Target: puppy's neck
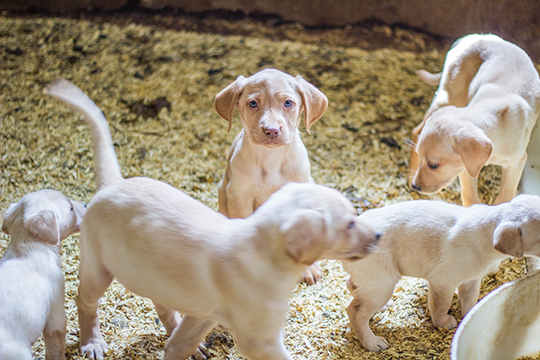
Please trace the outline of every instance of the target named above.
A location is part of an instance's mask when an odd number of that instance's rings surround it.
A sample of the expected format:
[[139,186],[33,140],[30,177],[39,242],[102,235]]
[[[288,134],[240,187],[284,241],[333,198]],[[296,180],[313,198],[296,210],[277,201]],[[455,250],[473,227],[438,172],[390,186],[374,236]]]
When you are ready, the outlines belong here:
[[23,237],[19,237],[15,235],[11,235],[10,241],[6,250],[2,258],[6,260],[12,258],[36,258],[34,257],[42,258],[46,261],[53,261],[60,264],[60,256],[61,244],[51,245],[31,238],[27,236]]
[[61,241],[53,245],[34,238],[31,234],[24,230],[19,231],[13,230],[10,236],[10,241],[6,250],[5,257],[9,253],[18,257],[22,256],[26,253],[30,253],[36,251],[44,252],[43,251],[51,252],[58,255],[60,254],[61,246]]

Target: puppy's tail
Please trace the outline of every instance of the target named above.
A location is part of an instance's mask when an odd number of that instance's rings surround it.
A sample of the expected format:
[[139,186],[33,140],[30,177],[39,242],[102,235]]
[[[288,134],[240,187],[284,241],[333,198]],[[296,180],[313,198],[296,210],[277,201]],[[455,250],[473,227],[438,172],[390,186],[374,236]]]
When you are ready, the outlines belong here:
[[437,74],[433,74],[427,71],[423,70],[418,70],[416,73],[424,82],[430,85],[434,86],[439,85],[442,74],[442,72]]
[[83,115],[90,129],[93,145],[96,176],[98,190],[122,178],[120,167],[115,152],[108,123],[104,115],[95,103],[80,89],[68,80],[63,79],[59,79],[48,86],[47,93],[59,99],[72,107]]

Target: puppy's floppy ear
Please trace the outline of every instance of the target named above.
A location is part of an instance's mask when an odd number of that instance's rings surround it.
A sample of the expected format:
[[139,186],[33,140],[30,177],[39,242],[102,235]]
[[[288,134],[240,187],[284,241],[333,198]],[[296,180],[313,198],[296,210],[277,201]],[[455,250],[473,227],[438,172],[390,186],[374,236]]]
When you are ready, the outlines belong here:
[[475,126],[473,126],[460,129],[455,136],[455,147],[459,153],[462,159],[466,169],[470,176],[474,178],[478,177],[480,171],[489,159],[493,149],[493,144],[483,131]]
[[328,104],[328,100],[326,96],[319,90],[313,85],[305,80],[301,75],[297,75],[295,78],[299,85],[298,89],[301,96],[304,104],[305,118],[305,127],[309,134],[310,128],[313,123],[321,117],[327,108]]
[[215,98],[214,103],[216,110],[220,116],[229,122],[229,126],[228,131],[230,132],[232,125],[233,118],[234,114],[234,110],[246,84],[246,79],[244,76],[240,75],[236,80],[224,89],[217,94]]
[[517,258],[521,258],[524,254],[523,243],[522,235],[520,227],[511,222],[503,222],[497,226],[494,232],[494,248],[500,252]]
[[313,210],[302,210],[283,224],[280,229],[286,239],[285,248],[286,252],[295,262],[310,265],[316,261],[324,249],[325,227],[325,221],[323,217],[320,213]]
[[60,240],[60,234],[59,227],[56,216],[53,211],[49,210],[44,210],[39,212],[30,214],[26,217],[25,215],[24,224],[25,228],[34,236],[42,241],[53,245],[57,244]]
[[9,230],[15,219],[16,215],[15,216],[15,211],[18,207],[18,203],[14,203],[10,204],[4,215],[4,217],[2,227],[2,231],[6,234],[10,235],[10,230]]

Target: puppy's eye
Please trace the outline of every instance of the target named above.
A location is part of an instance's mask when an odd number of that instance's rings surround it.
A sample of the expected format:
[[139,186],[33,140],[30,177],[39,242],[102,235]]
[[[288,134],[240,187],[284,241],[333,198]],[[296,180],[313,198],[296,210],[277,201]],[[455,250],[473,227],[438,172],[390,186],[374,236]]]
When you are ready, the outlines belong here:
[[348,228],[351,229],[355,227],[355,223],[356,222],[352,221],[348,224]]
[[71,203],[70,211],[73,211],[74,209],[73,205]]
[[439,165],[440,164],[428,163],[428,167],[433,170],[437,169]]
[[293,106],[291,105],[295,104],[290,100],[286,100],[284,103],[284,106],[288,108],[291,107]]
[[248,101],[250,102],[248,103],[251,108],[257,108],[258,106],[258,105],[257,101],[253,100],[250,100],[252,101]]

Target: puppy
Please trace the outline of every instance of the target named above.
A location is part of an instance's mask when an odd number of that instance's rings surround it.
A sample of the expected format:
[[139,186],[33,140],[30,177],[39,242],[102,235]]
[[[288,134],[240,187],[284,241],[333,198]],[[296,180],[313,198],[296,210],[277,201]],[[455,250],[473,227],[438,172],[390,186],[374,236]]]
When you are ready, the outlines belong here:
[[78,231],[85,213],[85,203],[70,200],[57,190],[42,190],[25,195],[18,203],[10,205],[5,213],[2,231],[12,237],[4,255],[0,260],[0,360],[29,360],[33,358],[31,347],[42,332],[46,349],[46,359],[54,360],[65,359],[66,317],[64,307],[64,279],[61,267],[60,254],[61,240]]
[[532,130],[540,113],[540,78],[532,62],[525,52],[517,46],[494,35],[483,35],[473,34],[461,38],[448,53],[441,74],[430,74],[422,70],[419,74],[427,83],[436,84],[440,80],[439,87],[422,123],[413,132],[413,140],[416,144],[416,151],[411,154],[409,180],[412,188],[423,193],[435,193],[459,176],[463,206],[480,203],[477,186],[477,178],[483,166],[489,163],[502,166],[501,189],[493,204],[498,204],[510,201],[515,195],[527,157],[526,149]]
[[[219,115],[229,122],[229,132],[232,125],[234,110],[238,109],[243,128],[233,141],[224,176],[219,185],[219,212],[230,218],[247,218],[277,190],[287,182],[311,182],[309,159],[298,129],[301,119],[302,110],[304,110],[305,126],[308,132],[312,124],[324,114],[328,104],[327,97],[314,86],[306,81],[299,75],[295,77],[275,69],[265,69],[247,78],[240,76],[231,84],[220,92],[215,99],[215,107]],[[311,284],[321,279],[322,270],[317,262],[307,269],[303,277],[305,281]]]
[[[81,332],[81,352],[90,359],[101,359],[108,348],[99,330],[98,301],[114,277],[135,293],[151,298],[155,302],[160,318],[171,335],[165,350],[165,359],[185,359],[195,352],[201,340],[218,322],[234,330],[240,351],[251,359],[292,359],[283,345],[282,328],[287,310],[287,298],[306,265],[322,258],[354,260],[366,256],[379,237],[374,230],[356,218],[354,208],[343,195],[336,191],[319,185],[294,183],[287,184],[275,193],[247,219],[229,219],[167,184],[148,178],[122,179],[106,119],[94,103],[74,85],[63,79],[49,87],[49,93],[71,105],[84,114],[92,134],[98,190],[89,207],[81,231],[80,287],[77,302]],[[172,309],[185,313],[182,321]]]
[[457,321],[448,314],[454,292],[458,288],[462,316],[478,301],[480,284],[484,275],[497,269],[501,261],[509,256],[540,255],[540,198],[532,195],[519,195],[510,202],[495,206],[477,205],[466,208],[444,202],[423,200],[404,202],[365,212],[358,218],[384,232],[377,247],[372,255],[361,261],[343,261],[344,267],[350,275],[347,286],[354,297],[347,310],[352,327],[363,346],[372,351],[384,350],[389,346],[386,340],[373,334],[369,326],[369,319],[386,304],[392,295],[394,287],[402,275],[425,278],[429,284],[428,302],[433,324],[437,327],[454,328]]

